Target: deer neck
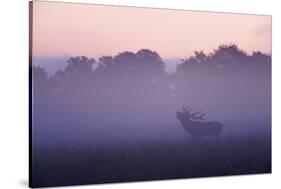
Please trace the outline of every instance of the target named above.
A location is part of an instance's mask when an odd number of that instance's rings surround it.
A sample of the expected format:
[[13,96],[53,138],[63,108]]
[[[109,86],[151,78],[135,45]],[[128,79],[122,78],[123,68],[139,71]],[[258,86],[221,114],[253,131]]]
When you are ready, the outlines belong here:
[[184,127],[187,129],[192,129],[193,128],[193,124],[192,121],[187,121],[183,123]]

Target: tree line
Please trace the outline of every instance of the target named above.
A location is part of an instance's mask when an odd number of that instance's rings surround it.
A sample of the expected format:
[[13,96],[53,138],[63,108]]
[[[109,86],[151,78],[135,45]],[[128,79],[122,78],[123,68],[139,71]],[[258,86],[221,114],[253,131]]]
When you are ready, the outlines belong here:
[[58,121],[52,125],[73,124],[81,125],[83,121],[87,124],[97,122],[108,121],[106,117],[110,116],[112,122],[128,120],[130,116],[134,120],[152,120],[170,116],[174,119],[176,110],[186,104],[206,108],[215,108],[217,112],[237,111],[241,108],[240,104],[250,104],[245,106],[245,116],[250,110],[246,112],[247,107],[265,110],[270,109],[271,90],[271,56],[259,51],[248,54],[233,44],[220,46],[210,53],[206,53],[202,51],[195,51],[191,57],[181,59],[174,74],[168,74],[165,70],[165,63],[157,52],[147,49],[142,49],[135,53],[127,51],[119,53],[115,56],[102,56],[97,59],[80,56],[69,58],[66,68],[58,71],[52,75],[48,74],[45,69],[39,66],[32,66],[33,104],[36,121],[50,120]]

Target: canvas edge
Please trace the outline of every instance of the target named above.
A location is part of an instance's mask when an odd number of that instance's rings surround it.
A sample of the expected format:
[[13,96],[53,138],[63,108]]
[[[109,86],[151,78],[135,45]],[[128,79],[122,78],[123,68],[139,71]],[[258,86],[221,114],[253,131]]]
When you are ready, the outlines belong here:
[[35,187],[33,186],[32,169],[33,171],[32,148],[32,125],[32,57],[33,47],[32,43],[33,39],[33,1],[29,1],[28,3],[29,11],[29,54],[28,73],[28,94],[29,100],[28,98],[29,104],[29,119],[28,117],[29,127],[28,131],[29,135],[29,147],[28,145],[29,153],[28,151],[29,157],[28,159],[29,163],[29,170],[28,172],[29,176],[28,186],[31,188]]
[[126,5],[103,4],[93,3],[62,2],[58,0],[56,1],[39,0],[39,2],[52,3],[57,3],[74,4],[83,5],[106,6],[121,7],[132,8],[155,9],[165,10],[180,11],[203,12],[207,13],[236,14],[246,15],[253,16],[261,16],[270,17],[271,21],[271,69],[270,67],[271,75],[271,79],[270,83],[271,87],[271,139],[271,156],[270,171],[266,172],[239,174],[214,175],[209,176],[195,177],[179,177],[171,178],[153,179],[137,180],[110,182],[86,183],[76,184],[58,185],[54,185],[46,186],[42,185],[35,186],[33,183],[33,160],[32,156],[33,152],[32,129],[33,115],[32,103],[33,99],[32,84],[32,63],[33,57],[32,59],[33,51],[33,11],[34,1],[32,0],[28,0],[29,32],[29,41],[28,74],[28,101],[29,105],[28,109],[29,113],[28,122],[29,127],[28,132],[28,165],[28,180],[29,178],[28,184],[29,188],[40,188],[51,187],[74,186],[97,185],[118,184],[127,183],[150,182],[165,181],[174,180],[197,179],[211,178],[215,177],[219,178],[241,176],[264,175],[272,174],[273,172],[272,167],[273,169],[272,153],[273,155],[272,140],[272,132],[273,128],[272,119],[272,76],[273,66],[272,61],[273,53],[272,40],[273,16],[270,14],[254,14],[244,13],[230,12],[210,11],[206,11],[183,9],[164,8],[158,7],[132,6]]

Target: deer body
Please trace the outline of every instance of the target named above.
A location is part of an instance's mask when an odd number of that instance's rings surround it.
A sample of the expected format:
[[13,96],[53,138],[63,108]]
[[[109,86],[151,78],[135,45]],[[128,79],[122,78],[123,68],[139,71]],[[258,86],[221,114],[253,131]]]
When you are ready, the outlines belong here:
[[193,121],[195,122],[186,123],[182,123],[183,126],[185,130],[186,131],[194,138],[200,138],[206,136],[213,136],[217,137],[219,136],[222,129],[222,123],[216,121],[208,122],[197,122]]
[[[222,123],[217,121],[213,121],[205,122],[204,114],[202,114],[199,116],[197,116],[197,115],[202,112],[199,112],[191,114],[191,110],[187,111],[186,108],[183,108],[183,112],[177,112],[177,116],[176,116],[182,124],[182,125],[186,132],[187,132],[194,138],[200,138],[206,136],[210,136],[219,137],[221,131],[223,127],[223,125]],[[202,121],[197,121],[197,120],[201,120]]]

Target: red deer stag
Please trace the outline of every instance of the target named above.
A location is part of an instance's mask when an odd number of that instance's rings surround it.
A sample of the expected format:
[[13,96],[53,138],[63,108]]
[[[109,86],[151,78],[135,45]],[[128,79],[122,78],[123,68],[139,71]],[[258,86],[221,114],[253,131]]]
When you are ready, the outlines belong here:
[[187,110],[188,109],[184,106],[182,112],[177,112],[176,116],[181,123],[187,133],[188,132],[194,139],[198,139],[205,136],[214,136],[218,138],[222,129],[223,125],[221,122],[215,121],[205,122],[204,114],[205,116],[205,114],[200,111],[199,112],[191,113],[191,109]]

